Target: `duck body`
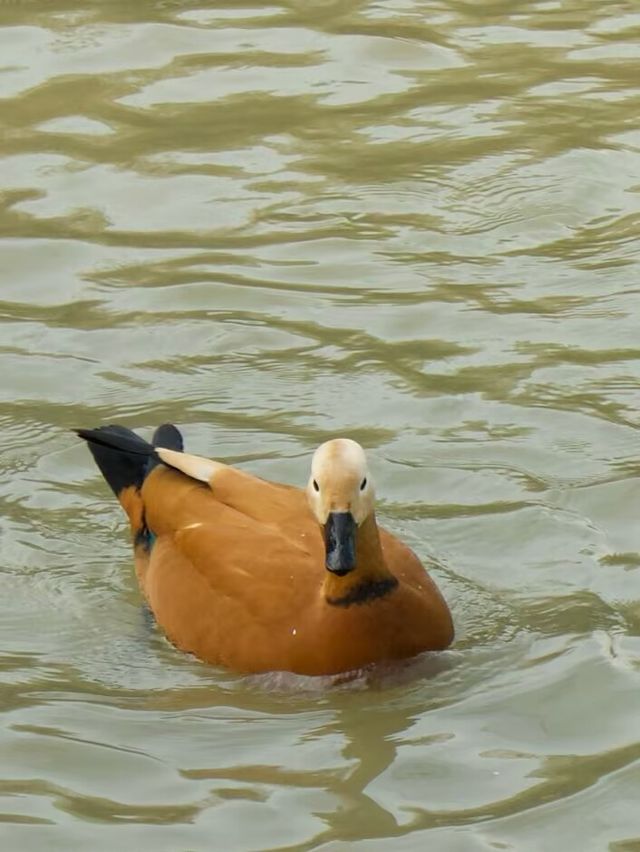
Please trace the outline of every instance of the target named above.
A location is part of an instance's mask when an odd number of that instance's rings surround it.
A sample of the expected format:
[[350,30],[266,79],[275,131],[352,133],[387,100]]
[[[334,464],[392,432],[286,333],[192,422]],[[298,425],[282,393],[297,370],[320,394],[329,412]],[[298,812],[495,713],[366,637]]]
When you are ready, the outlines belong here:
[[[135,565],[139,585],[156,619],[171,642],[205,662],[248,673],[284,670],[307,675],[337,674],[378,662],[409,658],[421,652],[446,648],[453,638],[453,626],[446,602],[414,553],[390,533],[378,527],[372,511],[356,527],[353,553],[338,558],[333,570],[328,570],[331,535],[324,536],[304,490],[266,481],[230,466],[183,453],[180,435],[173,427],[161,427],[154,439],[155,447],[118,426],[80,431],[128,515],[133,536]],[[347,513],[338,511],[338,539]]]

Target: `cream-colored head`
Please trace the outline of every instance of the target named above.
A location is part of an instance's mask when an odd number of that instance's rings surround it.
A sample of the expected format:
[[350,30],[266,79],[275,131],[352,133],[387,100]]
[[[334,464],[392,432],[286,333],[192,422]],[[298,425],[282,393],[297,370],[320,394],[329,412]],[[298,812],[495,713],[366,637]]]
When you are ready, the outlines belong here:
[[338,438],[324,443],[315,451],[312,461],[311,472],[307,487],[307,494],[311,508],[319,523],[324,526],[330,513],[350,513],[358,526],[374,512],[375,495],[372,481],[368,472],[366,458],[363,448],[356,442],[350,439]]

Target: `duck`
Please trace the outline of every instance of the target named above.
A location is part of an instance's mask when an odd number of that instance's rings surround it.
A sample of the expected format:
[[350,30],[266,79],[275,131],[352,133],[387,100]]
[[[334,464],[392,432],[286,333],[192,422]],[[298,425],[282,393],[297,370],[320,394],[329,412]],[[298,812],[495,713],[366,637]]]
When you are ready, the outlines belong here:
[[268,481],[229,464],[185,452],[181,433],[173,424],[164,424],[156,430],[150,442],[124,426],[112,425],[74,431],[86,442],[95,462],[126,513],[131,530],[135,570],[140,590],[160,629],[174,646],[208,664],[243,674],[290,672],[302,675],[339,675],[448,648],[454,637],[453,619],[446,601],[415,553],[393,534],[376,523],[375,492],[364,449],[351,438],[338,437],[324,442],[314,452],[306,488]]

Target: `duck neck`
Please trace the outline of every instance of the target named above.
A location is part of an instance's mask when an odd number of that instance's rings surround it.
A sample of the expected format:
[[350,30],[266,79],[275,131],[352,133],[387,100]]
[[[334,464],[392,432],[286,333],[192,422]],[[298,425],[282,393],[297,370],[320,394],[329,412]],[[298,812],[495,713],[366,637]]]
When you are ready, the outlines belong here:
[[355,566],[347,575],[339,576],[327,570],[323,586],[324,595],[330,605],[345,607],[354,604],[361,604],[387,595],[393,591],[398,584],[396,577],[390,571],[385,561],[375,516],[372,514],[359,526],[356,533]]

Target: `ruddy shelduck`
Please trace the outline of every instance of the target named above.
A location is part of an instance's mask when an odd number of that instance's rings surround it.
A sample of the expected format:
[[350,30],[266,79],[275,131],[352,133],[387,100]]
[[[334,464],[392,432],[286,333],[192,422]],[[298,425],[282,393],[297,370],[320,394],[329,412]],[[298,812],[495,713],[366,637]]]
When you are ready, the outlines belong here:
[[129,518],[134,545],[135,567],[140,587],[157,622],[174,645],[208,663],[245,673],[288,671],[306,675],[327,675],[348,672],[372,664],[409,658],[424,651],[445,649],[453,640],[453,624],[447,603],[413,551],[376,523],[374,489],[363,448],[353,440],[339,437],[322,444],[314,453],[306,490],[264,480],[224,463],[184,453],[182,438],[176,427],[167,424],[158,428],[151,444],[121,425],[78,431]]

